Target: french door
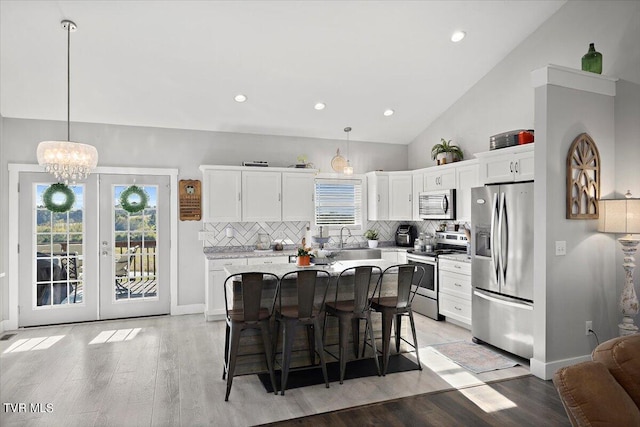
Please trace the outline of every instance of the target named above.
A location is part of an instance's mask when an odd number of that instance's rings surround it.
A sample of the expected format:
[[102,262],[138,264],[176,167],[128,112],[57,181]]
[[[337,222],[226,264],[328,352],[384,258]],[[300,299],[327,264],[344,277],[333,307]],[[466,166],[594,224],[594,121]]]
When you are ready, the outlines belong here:
[[[100,260],[100,318],[105,319],[170,313],[169,268],[169,233],[170,225],[169,176],[117,175],[101,174],[99,178],[101,215],[99,228]],[[122,193],[133,185],[147,197],[146,207],[138,212],[129,212],[122,207]],[[129,198],[134,203],[139,203],[140,195],[134,192]],[[108,212],[108,218],[103,216]]]
[[[19,305],[18,326],[31,326],[170,313],[169,233],[170,227],[169,188],[170,180],[168,176],[153,176],[106,174],[93,174],[84,182],[69,186],[76,200],[68,211],[59,213],[49,211],[44,204],[45,191],[54,183],[49,174],[22,171],[19,175],[19,271],[18,298]],[[121,193],[133,185],[145,195],[147,205],[134,213],[122,208]],[[135,206],[137,192],[127,199]]]

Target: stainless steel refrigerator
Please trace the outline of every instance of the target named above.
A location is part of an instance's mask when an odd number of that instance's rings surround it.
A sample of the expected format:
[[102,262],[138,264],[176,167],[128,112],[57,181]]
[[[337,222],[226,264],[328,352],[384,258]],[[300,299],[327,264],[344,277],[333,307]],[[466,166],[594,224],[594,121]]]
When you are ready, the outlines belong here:
[[472,283],[473,287],[472,304],[472,334],[475,341],[479,340],[524,358],[531,358],[533,354],[533,217],[533,182],[491,185],[472,189]]

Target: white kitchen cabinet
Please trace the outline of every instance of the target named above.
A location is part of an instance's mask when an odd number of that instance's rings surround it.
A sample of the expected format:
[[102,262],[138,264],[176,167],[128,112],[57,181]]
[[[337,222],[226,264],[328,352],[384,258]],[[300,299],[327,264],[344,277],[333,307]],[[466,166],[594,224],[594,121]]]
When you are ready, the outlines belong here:
[[216,169],[206,169],[200,168],[203,172],[203,222],[238,222],[242,220],[241,183],[241,172],[238,170]]
[[314,196],[315,190],[314,188],[315,174],[307,173],[300,173],[286,172],[282,174],[282,221],[312,221],[314,217]]
[[255,265],[276,264],[286,264],[290,261],[288,256],[270,256],[268,257],[256,257],[247,259],[247,265]]
[[496,183],[526,181],[534,179],[534,143],[520,146],[512,147],[476,154],[479,159],[480,169],[480,180],[482,184],[491,184]]
[[407,262],[407,254],[406,250],[400,249],[398,249],[397,254],[397,260],[398,264],[406,264]]
[[431,168],[426,172],[424,174],[424,183],[423,187],[425,191],[444,190],[456,188],[456,173],[454,163],[449,165],[439,166]]
[[419,212],[419,194],[424,191],[424,176],[422,172],[414,171],[412,175],[412,192],[413,196],[412,205],[412,220],[416,221],[420,221]]
[[412,175],[409,171],[405,173],[391,173],[389,176],[389,220],[412,220],[413,216],[413,208],[412,179]]
[[381,256],[383,260],[396,264],[398,263],[398,254],[396,250],[385,250],[381,251]]
[[470,329],[472,316],[471,307],[472,294],[471,277],[471,263],[447,259],[441,257],[438,261],[439,273],[439,313],[447,318],[447,320]]
[[260,171],[242,171],[242,220],[246,222],[281,221],[282,217],[282,175],[280,172]]
[[471,160],[469,165],[456,167],[456,180],[457,184],[456,189],[456,220],[458,221],[471,222],[471,188],[479,186],[479,166],[476,160]]
[[369,220],[389,220],[389,177],[388,173],[380,172],[371,172],[366,174],[367,178],[367,195],[368,217]]
[[234,265],[247,265],[247,258],[234,258],[232,259],[223,259],[207,260],[206,265],[207,271],[205,285],[205,319],[208,321],[223,319],[225,314],[224,289],[224,282],[227,276],[224,270],[225,266]]

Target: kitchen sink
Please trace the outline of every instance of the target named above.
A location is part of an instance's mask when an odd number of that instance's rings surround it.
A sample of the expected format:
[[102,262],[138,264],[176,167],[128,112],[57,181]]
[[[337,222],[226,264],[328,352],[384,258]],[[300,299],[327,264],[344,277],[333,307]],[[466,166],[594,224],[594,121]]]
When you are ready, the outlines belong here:
[[381,249],[363,248],[350,248],[333,252],[330,257],[334,260],[349,260],[372,259],[381,259]]

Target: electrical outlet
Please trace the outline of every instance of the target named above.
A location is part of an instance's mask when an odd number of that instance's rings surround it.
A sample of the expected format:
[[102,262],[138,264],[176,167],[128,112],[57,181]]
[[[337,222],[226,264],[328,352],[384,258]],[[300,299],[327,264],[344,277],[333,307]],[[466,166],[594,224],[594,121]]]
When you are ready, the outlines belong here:
[[565,256],[566,254],[566,241],[556,241],[555,244],[555,255],[558,256]]
[[586,321],[585,326],[585,335],[590,335],[590,330],[592,330],[592,321]]

